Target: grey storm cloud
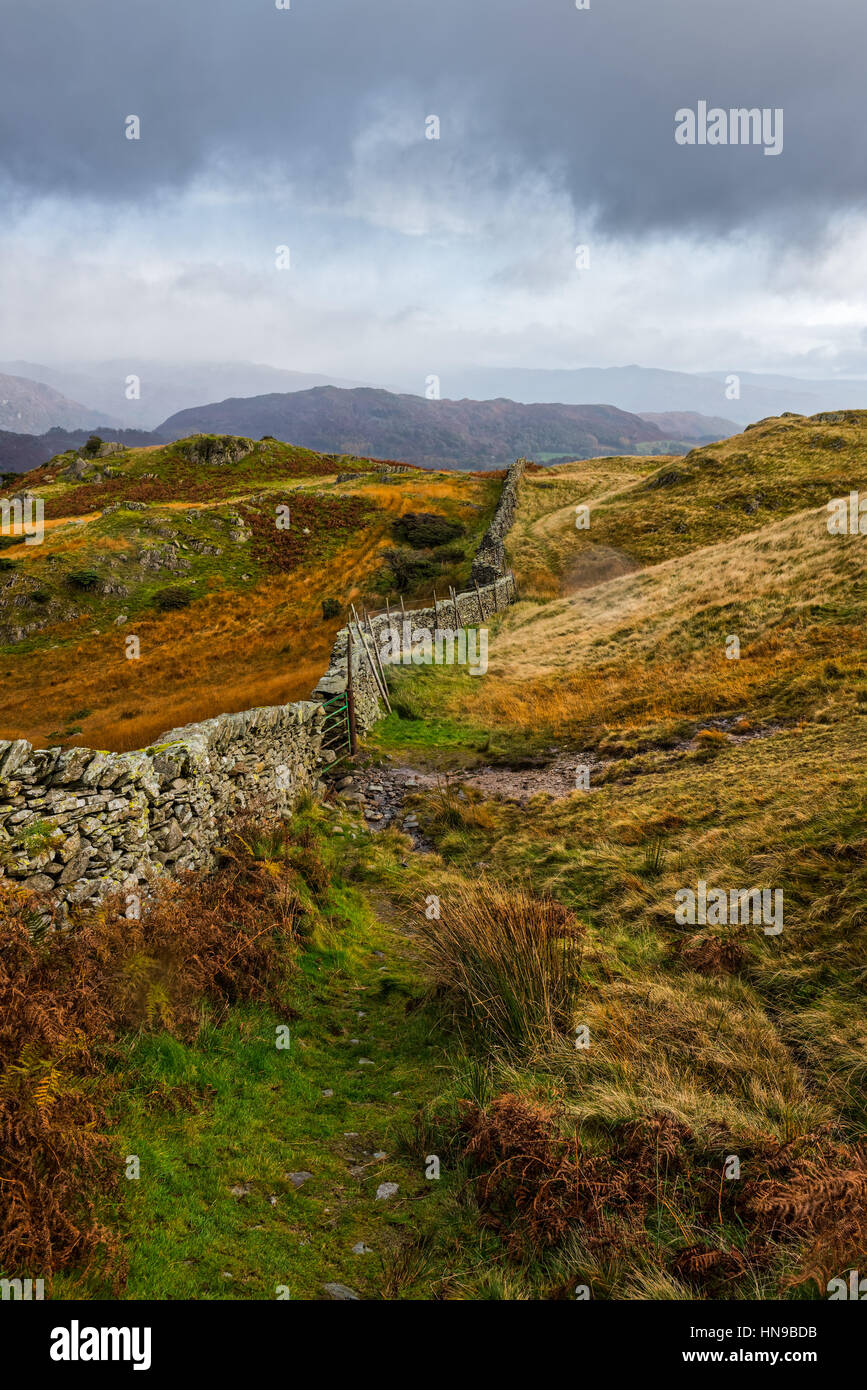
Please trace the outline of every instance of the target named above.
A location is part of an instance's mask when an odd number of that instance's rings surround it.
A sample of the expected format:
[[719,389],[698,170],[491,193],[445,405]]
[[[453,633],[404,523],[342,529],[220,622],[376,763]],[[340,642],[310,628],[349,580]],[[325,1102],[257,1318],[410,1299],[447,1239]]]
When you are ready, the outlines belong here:
[[[486,166],[494,189],[528,170],[540,170],[569,194],[577,214],[620,236],[672,229],[716,236],[756,224],[798,239],[830,214],[863,206],[867,184],[863,66],[867,11],[853,0],[734,0],[724,5],[692,0],[594,0],[582,11],[569,0],[292,0],[291,10],[278,10],[272,0],[48,0],[29,4],[3,0],[0,60],[0,171],[10,196],[52,195],[133,204],[180,189],[211,168],[283,171],[287,177],[339,200],[348,185],[355,143],[367,122],[392,104],[397,118],[419,120],[418,156],[395,151],[396,179],[410,157],[424,160],[423,117],[436,112],[442,121],[441,148],[473,170]],[[783,108],[785,143],[779,158],[764,158],[759,147],[679,147],[674,140],[674,112],[701,100],[711,105]],[[140,142],[124,139],[124,118],[133,113],[143,122]]]

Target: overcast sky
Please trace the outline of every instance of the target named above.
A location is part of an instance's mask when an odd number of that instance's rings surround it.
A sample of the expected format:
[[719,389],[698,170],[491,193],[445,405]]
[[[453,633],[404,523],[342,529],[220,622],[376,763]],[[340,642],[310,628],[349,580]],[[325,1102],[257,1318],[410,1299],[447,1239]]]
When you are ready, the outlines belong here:
[[[262,0],[0,0],[0,358],[63,363],[111,358],[242,359],[378,382],[418,381],[461,364],[555,367],[630,363],[684,369],[801,371],[816,375],[867,372],[867,84],[863,74],[867,10],[854,0],[594,0],[582,11],[570,0],[292,0],[288,11]],[[682,146],[675,143],[675,111],[698,103],[783,109],[783,153],[770,158],[757,146]],[[141,139],[124,136],[130,115],[140,118]],[[424,136],[431,115],[439,117],[440,140]],[[290,247],[290,268],[275,265],[278,246]],[[589,267],[576,268],[578,246],[588,246]]]

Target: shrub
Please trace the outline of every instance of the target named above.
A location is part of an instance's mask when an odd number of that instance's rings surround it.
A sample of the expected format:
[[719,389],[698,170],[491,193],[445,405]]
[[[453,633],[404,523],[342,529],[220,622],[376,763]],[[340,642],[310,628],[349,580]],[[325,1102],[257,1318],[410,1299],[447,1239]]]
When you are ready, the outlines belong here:
[[99,585],[101,578],[99,572],[91,569],[72,570],[67,577],[69,584],[75,588],[86,591],[92,591]]
[[436,578],[439,569],[432,559],[424,555],[419,555],[411,551],[391,549],[384,552],[383,558],[391,573],[394,585],[398,590],[403,592],[413,586]]
[[408,512],[396,520],[393,526],[393,531],[396,537],[414,548],[435,548],[464,534],[464,528],[461,523],[437,514]]
[[338,600],[331,598],[322,599],[322,614],[323,620],[327,620],[335,618],[339,616],[341,612],[341,606]]
[[92,434],[88,439],[81,452],[90,457],[96,456],[103,444],[102,438],[96,434]]
[[482,875],[475,883],[455,885],[442,900],[439,919],[425,920],[419,943],[422,957],[432,984],[450,1000],[459,1018],[485,1034],[488,1041],[505,1047],[527,1049],[540,1040],[549,1039],[569,1025],[569,1008],[578,980],[582,927],[574,913],[554,899],[536,897],[523,887],[511,888]]
[[192,603],[193,594],[187,589],[180,587],[169,587],[158,591],[154,596],[154,605],[161,611],[173,611],[188,607]]

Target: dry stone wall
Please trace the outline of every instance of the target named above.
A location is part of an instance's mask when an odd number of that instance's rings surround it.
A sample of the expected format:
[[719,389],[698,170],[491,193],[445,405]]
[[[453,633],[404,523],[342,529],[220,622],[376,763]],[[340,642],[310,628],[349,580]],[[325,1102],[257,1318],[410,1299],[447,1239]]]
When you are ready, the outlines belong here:
[[347,691],[348,679],[347,654],[351,640],[353,691],[358,732],[367,732],[383,715],[384,711],[375,673],[375,650],[381,653],[388,648],[410,656],[413,649],[418,651],[422,633],[456,632],[463,628],[477,628],[514,601],[516,592],[512,576],[507,574],[491,583],[438,602],[436,612],[433,606],[406,611],[405,620],[399,611],[371,617],[367,626],[340,629],[331,654],[329,668],[313,692],[313,699],[325,700]]
[[324,745],[325,700],[347,689],[347,655],[351,647],[354,698],[358,731],[367,732],[384,712],[371,662],[374,644],[380,649],[391,631],[405,650],[404,634],[414,632],[476,627],[514,601],[514,583],[506,568],[503,539],[513,518],[523,459],[508,471],[499,505],[482,545],[485,551],[476,588],[430,607],[406,613],[406,629],[399,613],[371,618],[372,640],[344,627],[337,635],[328,669],[309,700],[225,715],[168,732],[146,750],[116,753],[79,748],[34,749],[27,740],[0,741],[0,879],[52,897],[66,914],[71,907],[119,888],[132,894],[170,871],[211,868],[223,824],[246,809],[287,810],[302,789],[321,790],[321,771],[336,755]]
[[474,558],[471,578],[480,585],[492,583],[507,574],[507,563],[505,553],[505,538],[513,523],[517,506],[519,485],[525,471],[527,460],[520,458],[509,468],[495,513],[487,530],[481,541]]
[[322,747],[322,706],[310,701],[225,715],[167,733],[147,750],[121,754],[80,748],[36,750],[26,741],[0,741],[0,876],[66,904],[76,904],[122,886],[129,893],[171,870],[211,868],[223,821],[250,807],[288,808],[301,788],[315,789],[322,764],[331,756]]

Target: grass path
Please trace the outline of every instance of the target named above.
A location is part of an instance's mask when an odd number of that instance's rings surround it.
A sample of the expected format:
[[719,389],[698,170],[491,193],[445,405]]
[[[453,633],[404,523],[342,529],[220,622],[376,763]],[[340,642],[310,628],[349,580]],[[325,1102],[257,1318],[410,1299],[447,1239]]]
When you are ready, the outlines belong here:
[[[452,1069],[435,1017],[420,1005],[420,986],[397,928],[379,921],[359,893],[336,889],[335,945],[303,952],[300,973],[287,995],[285,1017],[260,1007],[235,1008],[225,1026],[206,1030],[189,1046],[165,1034],[140,1037],[128,1048],[116,1118],[121,1140],[117,1153],[140,1158],[140,1179],[121,1182],[120,1205],[104,1215],[122,1233],[130,1270],[121,1297],[144,1299],[324,1299],[323,1285],[341,1282],[365,1298],[429,1297],[467,1263],[466,1248],[479,1240],[471,1218],[455,1198],[457,1181],[445,1169],[439,1181],[425,1179],[424,1154],[409,1153],[415,1113],[445,1087]],[[54,1297],[100,1295],[96,1283],[68,1277],[55,1281]],[[289,1023],[290,1047],[275,1047],[276,1028]],[[399,1191],[385,1201],[375,1197],[381,1183],[396,1183]],[[289,1174],[310,1173],[297,1187]],[[352,1253],[362,1243],[370,1253]]]

